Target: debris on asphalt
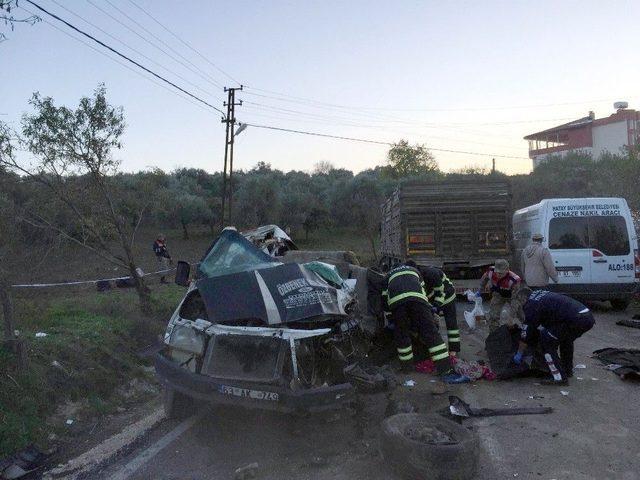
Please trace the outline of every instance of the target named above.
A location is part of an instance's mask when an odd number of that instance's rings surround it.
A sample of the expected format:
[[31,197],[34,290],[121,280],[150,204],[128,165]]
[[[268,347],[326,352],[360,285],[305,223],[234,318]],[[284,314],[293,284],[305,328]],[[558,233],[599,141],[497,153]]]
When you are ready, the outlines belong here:
[[390,388],[395,383],[393,379],[393,374],[385,367],[367,366],[356,363],[345,367],[343,371],[345,378],[360,391],[367,393],[374,393],[386,390]]
[[75,422],[74,421],[73,419],[67,419],[65,423],[70,426],[71,425]]
[[408,379],[410,380],[407,380],[402,384],[406,387],[413,387],[417,384],[416,383],[414,380]]
[[623,319],[625,320],[620,320],[616,322],[617,325],[624,326],[632,328],[640,328],[640,320],[631,319]]
[[545,397],[541,395],[532,395],[527,398],[529,399],[544,399]]
[[606,365],[606,369],[612,371],[623,380],[640,380],[640,349],[608,348],[604,348],[593,352],[594,357],[598,359]]
[[585,369],[587,368],[586,365],[582,364],[575,365],[574,369]]
[[490,409],[492,408],[476,408],[472,407],[457,396],[449,396],[449,411],[451,415],[458,417],[480,417],[497,416],[518,415],[541,414],[546,414],[554,412],[552,407],[536,407],[514,408]]
[[591,380],[593,381],[597,381],[600,379],[593,377],[591,377]]
[[258,472],[259,466],[258,462],[253,462],[243,467],[237,468],[234,473],[234,480],[246,480],[256,478]]
[[577,376],[576,379],[580,381],[581,381],[585,378]]
[[569,391],[567,391],[561,390],[560,392],[563,396],[567,396],[569,395]]

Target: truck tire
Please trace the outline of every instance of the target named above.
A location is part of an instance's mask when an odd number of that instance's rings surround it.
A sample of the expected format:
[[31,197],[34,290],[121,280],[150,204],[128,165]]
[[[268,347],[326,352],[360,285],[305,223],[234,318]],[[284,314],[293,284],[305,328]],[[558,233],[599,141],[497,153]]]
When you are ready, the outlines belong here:
[[611,299],[610,302],[613,310],[616,311],[625,311],[630,303],[630,300],[626,299]]
[[174,389],[168,386],[164,386],[163,391],[163,405],[166,418],[171,419],[184,419],[193,413],[193,408],[194,404],[193,399]]
[[[470,480],[476,477],[479,459],[479,440],[477,434],[448,419],[436,414],[402,413],[387,418],[383,421],[380,436],[380,451],[386,465],[400,478],[407,480]],[[433,440],[431,435],[435,431],[445,434],[441,438]]]

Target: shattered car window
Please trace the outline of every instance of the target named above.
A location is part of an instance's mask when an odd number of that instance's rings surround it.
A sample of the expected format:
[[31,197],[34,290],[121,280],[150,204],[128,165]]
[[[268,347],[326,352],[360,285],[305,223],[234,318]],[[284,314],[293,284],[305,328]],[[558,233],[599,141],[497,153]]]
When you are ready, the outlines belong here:
[[272,267],[281,264],[268,255],[258,249],[238,233],[234,231],[224,231],[214,243],[200,263],[198,270],[201,276],[208,277],[214,277],[246,271],[254,270]]

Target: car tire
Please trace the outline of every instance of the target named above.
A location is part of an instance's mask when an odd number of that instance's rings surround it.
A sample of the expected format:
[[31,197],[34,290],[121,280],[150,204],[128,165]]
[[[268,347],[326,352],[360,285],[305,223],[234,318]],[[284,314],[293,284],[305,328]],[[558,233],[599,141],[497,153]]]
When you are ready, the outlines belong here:
[[183,419],[189,416],[193,413],[193,409],[194,403],[192,398],[177,391],[171,387],[165,386],[163,390],[163,405],[166,418],[171,419]]
[[610,301],[613,311],[622,311],[626,310],[630,303],[631,302],[627,299],[614,299]]
[[[380,436],[380,452],[386,465],[400,478],[408,480],[422,480],[427,478],[431,480],[469,480],[475,478],[479,461],[479,440],[477,434],[458,424],[437,414],[404,413],[388,417],[383,421]],[[429,443],[415,439],[415,431],[419,432],[421,427],[434,428],[452,438],[452,443]]]

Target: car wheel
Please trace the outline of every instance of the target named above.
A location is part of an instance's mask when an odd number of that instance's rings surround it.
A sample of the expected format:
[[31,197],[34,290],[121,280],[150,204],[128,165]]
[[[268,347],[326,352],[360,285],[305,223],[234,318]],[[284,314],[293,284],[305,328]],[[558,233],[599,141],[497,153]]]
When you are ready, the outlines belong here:
[[163,390],[163,404],[165,415],[168,419],[184,419],[193,413],[193,399],[182,393],[177,391],[171,387],[165,386]]
[[383,421],[380,436],[380,452],[386,464],[398,477],[409,480],[421,480],[427,478],[431,480],[469,480],[475,478],[479,460],[479,440],[477,434],[448,419],[436,414],[405,413],[392,416]]
[[611,305],[613,310],[616,311],[625,311],[630,303],[631,302],[627,299],[612,299],[614,300],[610,300]]

